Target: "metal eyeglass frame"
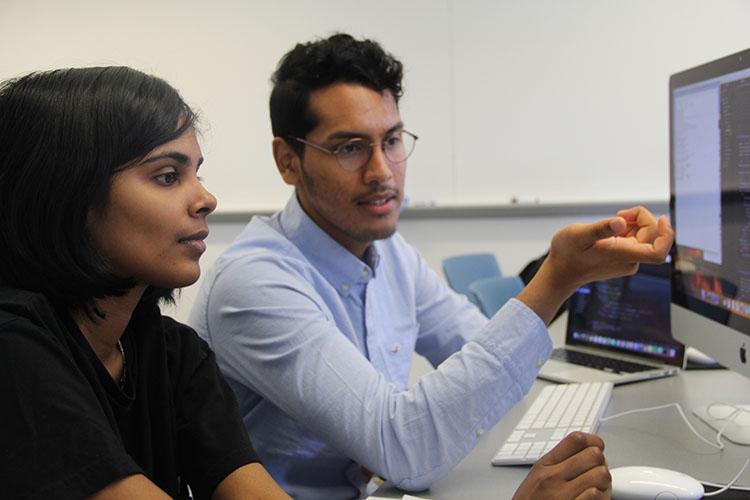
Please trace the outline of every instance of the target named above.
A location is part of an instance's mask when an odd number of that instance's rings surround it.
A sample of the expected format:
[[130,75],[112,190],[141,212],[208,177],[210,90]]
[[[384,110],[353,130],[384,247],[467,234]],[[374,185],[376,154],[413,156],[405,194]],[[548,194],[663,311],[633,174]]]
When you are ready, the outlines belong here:
[[[314,148],[323,152],[334,156],[341,168],[347,171],[355,171],[360,169],[368,163],[372,157],[374,146],[379,145],[385,156],[388,160],[394,163],[402,163],[408,159],[415,149],[418,136],[404,129],[399,132],[407,134],[413,138],[414,142],[411,149],[402,160],[394,160],[389,157],[383,142],[373,142],[368,144],[368,153],[367,158],[362,164],[352,168],[342,164],[338,154],[340,148],[351,142],[350,140],[340,145],[335,149],[331,150],[320,145],[295,136],[289,136],[290,139],[293,139],[303,144]],[[351,139],[365,142],[361,138]]]

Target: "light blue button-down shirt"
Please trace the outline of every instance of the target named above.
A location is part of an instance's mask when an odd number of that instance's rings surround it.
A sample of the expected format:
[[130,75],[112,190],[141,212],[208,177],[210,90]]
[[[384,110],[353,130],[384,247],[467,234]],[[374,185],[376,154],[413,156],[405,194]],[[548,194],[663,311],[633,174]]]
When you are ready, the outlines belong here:
[[[539,367],[550,355],[551,343],[542,320],[522,303],[513,299],[489,321],[461,295],[454,294],[398,234],[372,244],[363,262],[334,241],[307,216],[293,195],[284,210],[269,218],[255,217],[205,276],[189,322],[214,349],[218,363],[236,394],[254,447],[274,479],[296,498],[328,500],[359,497],[365,484],[360,465],[405,489],[420,490],[448,471],[476,445],[482,433],[496,423],[531,387]],[[426,357],[437,369],[407,388],[407,381],[414,351]]]

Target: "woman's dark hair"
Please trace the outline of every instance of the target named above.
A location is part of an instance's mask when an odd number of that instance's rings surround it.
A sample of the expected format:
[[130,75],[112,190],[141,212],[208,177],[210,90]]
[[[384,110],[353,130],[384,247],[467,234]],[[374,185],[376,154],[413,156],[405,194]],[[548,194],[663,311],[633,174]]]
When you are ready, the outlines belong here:
[[[0,284],[43,293],[55,304],[70,309],[97,312],[93,299],[122,294],[134,285],[130,278],[115,275],[95,245],[87,229],[87,217],[92,209],[104,206],[108,199],[113,174],[136,163],[154,148],[177,137],[194,124],[196,117],[174,88],[160,79],[126,67],[91,67],[32,73],[0,84],[0,223]],[[172,290],[150,288],[143,299],[171,298]]]
[[[348,34],[338,33],[327,38],[297,45],[282,58],[272,77],[273,88],[270,99],[270,111],[273,136],[282,138],[297,137],[304,138],[317,124],[317,118],[309,108],[309,98],[311,92],[339,82],[361,84],[379,92],[390,91],[396,101],[402,96],[403,64],[390,54],[386,53],[377,42],[370,40],[357,40]],[[292,140],[291,144],[301,155],[302,145]]]

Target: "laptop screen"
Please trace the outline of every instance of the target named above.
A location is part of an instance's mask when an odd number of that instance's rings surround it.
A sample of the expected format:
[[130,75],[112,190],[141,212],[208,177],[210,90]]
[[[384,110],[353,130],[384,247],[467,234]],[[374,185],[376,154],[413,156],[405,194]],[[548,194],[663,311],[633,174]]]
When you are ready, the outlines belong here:
[[570,345],[586,346],[633,355],[676,366],[683,366],[684,346],[672,338],[670,324],[670,304],[671,296],[669,263],[659,265],[642,264],[636,275],[590,283],[579,288],[570,299],[566,343]]

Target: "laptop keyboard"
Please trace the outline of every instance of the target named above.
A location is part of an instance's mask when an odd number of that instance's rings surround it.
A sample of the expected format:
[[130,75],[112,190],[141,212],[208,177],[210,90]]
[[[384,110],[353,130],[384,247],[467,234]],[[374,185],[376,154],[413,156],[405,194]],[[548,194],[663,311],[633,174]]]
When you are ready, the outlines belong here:
[[562,361],[614,373],[635,373],[654,369],[654,367],[637,363],[625,361],[608,357],[560,348],[556,348],[552,354],[551,359]]

